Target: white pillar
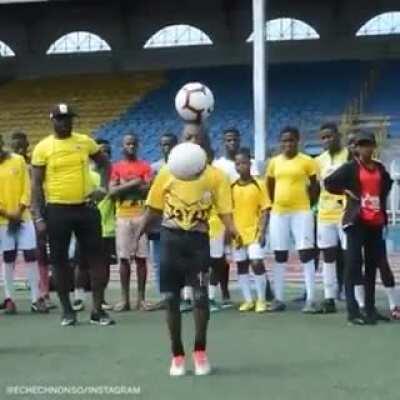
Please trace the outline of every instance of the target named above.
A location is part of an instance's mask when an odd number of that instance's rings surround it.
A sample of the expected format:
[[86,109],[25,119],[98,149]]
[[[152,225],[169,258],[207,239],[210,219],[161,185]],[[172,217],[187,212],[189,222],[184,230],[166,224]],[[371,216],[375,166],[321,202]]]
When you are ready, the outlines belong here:
[[266,153],[266,67],[266,34],[265,29],[266,20],[265,16],[266,12],[266,0],[253,0],[253,88],[254,118],[254,140],[255,158],[258,166],[264,164]]

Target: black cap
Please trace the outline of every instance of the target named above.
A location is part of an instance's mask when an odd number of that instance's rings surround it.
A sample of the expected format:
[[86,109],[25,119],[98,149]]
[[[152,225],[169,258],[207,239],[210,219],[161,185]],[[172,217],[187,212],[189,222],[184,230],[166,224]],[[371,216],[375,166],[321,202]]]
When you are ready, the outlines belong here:
[[53,106],[50,111],[50,119],[56,118],[62,116],[67,116],[74,117],[77,115],[76,113],[68,104],[64,103],[60,103]]
[[363,131],[358,133],[357,134],[356,138],[356,142],[357,144],[364,143],[369,143],[375,145],[376,145],[376,140],[374,134],[370,132]]

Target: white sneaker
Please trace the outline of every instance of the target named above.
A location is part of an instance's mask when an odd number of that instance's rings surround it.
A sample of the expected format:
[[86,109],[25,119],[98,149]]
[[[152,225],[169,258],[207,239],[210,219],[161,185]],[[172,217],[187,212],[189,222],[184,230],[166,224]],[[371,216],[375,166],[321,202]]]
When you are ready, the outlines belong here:
[[184,356],[176,356],[172,358],[170,369],[170,373],[169,371],[170,376],[175,376],[173,377],[180,376],[184,376],[186,373],[185,363],[185,359]]
[[194,371],[196,376],[202,376],[210,374],[211,370],[211,368],[207,355],[205,351],[194,351],[193,354]]

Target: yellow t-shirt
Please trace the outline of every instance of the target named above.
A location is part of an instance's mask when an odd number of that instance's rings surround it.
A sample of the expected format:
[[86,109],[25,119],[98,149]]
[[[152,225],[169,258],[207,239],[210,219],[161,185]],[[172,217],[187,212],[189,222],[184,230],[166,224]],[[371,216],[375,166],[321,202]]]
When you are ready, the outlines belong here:
[[272,211],[276,213],[289,213],[310,210],[310,201],[308,192],[309,178],[317,174],[317,165],[314,159],[302,153],[298,153],[294,158],[288,159],[282,154],[272,158],[268,165],[266,173],[267,177],[275,178],[275,187]]
[[324,179],[342,165],[348,161],[348,150],[344,148],[332,157],[327,150],[315,159],[318,165],[318,173],[321,185],[321,189],[318,207],[318,221],[326,223],[339,223],[341,220],[345,205],[345,196],[332,194],[325,190],[323,183]]
[[53,135],[47,137],[38,143],[33,152],[32,161],[32,166],[42,166],[46,167],[45,178],[45,186],[46,200],[48,203],[69,204],[78,204],[83,203],[92,190],[92,186],[89,171],[89,156],[96,154],[101,149],[94,140],[86,135],[76,133],[72,133],[71,137],[64,139],[58,139]]
[[[0,163],[0,209],[10,213],[17,212],[21,203],[27,207],[30,207],[30,180],[28,167],[23,157],[16,154],[11,154],[4,161]],[[26,208],[21,218],[26,221],[31,219],[30,209]],[[5,218],[0,216],[0,225],[7,225],[9,221]]]
[[215,168],[208,166],[198,179],[190,181],[185,181],[177,179],[171,174],[167,166],[164,166],[157,175],[150,190],[146,201],[146,205],[157,210],[163,211],[163,218],[162,225],[169,228],[186,230],[187,231],[194,231],[209,232],[208,221],[212,207],[214,206],[217,214],[228,214],[232,212],[232,202],[229,181]]
[[232,186],[233,210],[234,221],[243,241],[243,245],[247,246],[248,245],[255,242],[259,239],[260,231],[260,221],[261,213],[271,207],[271,202],[266,190],[265,184],[262,180],[254,179],[250,183],[242,184],[238,179]]

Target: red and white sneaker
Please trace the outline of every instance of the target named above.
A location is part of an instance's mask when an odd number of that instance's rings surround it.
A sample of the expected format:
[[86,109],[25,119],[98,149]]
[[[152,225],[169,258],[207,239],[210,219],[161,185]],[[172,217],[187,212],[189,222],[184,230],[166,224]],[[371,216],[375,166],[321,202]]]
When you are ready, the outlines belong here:
[[206,375],[210,374],[211,370],[211,367],[209,362],[208,357],[205,351],[194,351],[193,354],[194,371],[195,375],[200,376]]
[[394,320],[400,320],[400,307],[398,306],[395,307],[395,308],[391,310],[391,318]]
[[185,361],[185,357],[181,355],[180,356],[176,356],[172,358],[169,374],[174,377],[180,376],[184,376],[186,374]]

